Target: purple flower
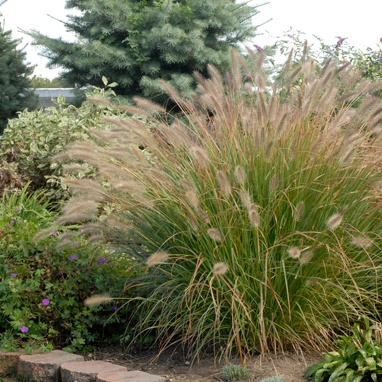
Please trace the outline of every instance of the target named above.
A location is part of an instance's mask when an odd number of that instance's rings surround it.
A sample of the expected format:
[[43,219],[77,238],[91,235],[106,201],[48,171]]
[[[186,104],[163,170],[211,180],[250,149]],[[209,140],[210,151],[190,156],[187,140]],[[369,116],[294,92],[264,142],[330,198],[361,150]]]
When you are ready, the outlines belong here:
[[20,213],[21,210],[20,207],[17,207],[17,209]]
[[265,50],[259,46],[255,44],[254,45],[254,46],[257,50],[258,52],[262,52]]
[[345,39],[346,39],[348,38],[343,38],[339,36],[336,37],[340,40],[337,41],[337,47],[341,47]]
[[113,310],[116,311],[120,310],[119,309],[119,308],[115,306],[114,306],[110,308]]
[[98,260],[99,263],[105,263],[106,262],[106,258],[105,257],[103,258]]
[[248,74],[247,76],[246,74],[246,79],[250,80],[251,78],[252,80],[252,76]]
[[15,224],[15,221],[13,220],[10,221],[11,224]]
[[42,302],[45,306],[48,306],[50,303],[51,302],[47,299],[43,299]]
[[78,257],[76,254],[75,256],[71,255],[70,258],[72,260],[78,259]]
[[17,273],[13,273],[9,276],[13,277],[17,277],[19,275]]
[[8,228],[12,228],[8,223],[7,226]]
[[52,236],[58,236],[58,234],[54,232],[52,232]]
[[111,260],[107,260],[107,263],[111,263],[113,261]]
[[362,74],[366,74],[366,71],[364,70],[361,71]]
[[382,38],[380,38],[380,42],[382,43]]
[[76,244],[75,242],[75,246],[77,246],[81,245],[81,242],[77,242]]
[[25,326],[23,326],[20,328],[21,332],[25,333],[28,332],[29,328]]

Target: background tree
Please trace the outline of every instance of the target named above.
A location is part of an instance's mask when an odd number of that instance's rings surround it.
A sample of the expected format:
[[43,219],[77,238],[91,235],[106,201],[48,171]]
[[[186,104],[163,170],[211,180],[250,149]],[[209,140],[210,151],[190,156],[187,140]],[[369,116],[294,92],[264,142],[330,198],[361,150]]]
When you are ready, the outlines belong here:
[[164,90],[160,83],[160,79],[167,80],[184,97],[190,96],[194,89],[194,80],[192,74],[195,70],[207,76],[207,64],[212,64],[223,72],[229,69],[229,51],[232,46],[238,48],[238,43],[254,37],[256,33],[256,27],[252,25],[252,17],[258,13],[257,6],[250,6],[245,3],[237,5],[236,0],[118,0],[67,0],[66,8],[79,10],[83,13],[79,16],[69,16],[69,22],[65,25],[78,36],[78,42],[66,42],[60,38],[54,39],[35,31],[28,32],[34,39],[34,45],[43,47],[42,55],[49,59],[48,68],[62,67],[66,70],[61,75],[69,84],[79,87],[90,85],[102,87],[102,75],[119,84],[115,89],[117,95],[132,96],[144,96],[159,101],[164,101]]
[[51,80],[47,78],[40,76],[34,76],[31,82],[31,87],[34,88],[69,88],[70,86],[62,79],[58,77],[55,78]]
[[31,80],[28,76],[32,74],[34,69],[29,63],[25,63],[26,53],[16,48],[21,40],[13,40],[11,36],[11,31],[4,31],[0,24],[0,135],[6,127],[8,119],[17,117],[17,112],[27,108],[31,110],[37,106],[38,98],[29,88],[31,87]]

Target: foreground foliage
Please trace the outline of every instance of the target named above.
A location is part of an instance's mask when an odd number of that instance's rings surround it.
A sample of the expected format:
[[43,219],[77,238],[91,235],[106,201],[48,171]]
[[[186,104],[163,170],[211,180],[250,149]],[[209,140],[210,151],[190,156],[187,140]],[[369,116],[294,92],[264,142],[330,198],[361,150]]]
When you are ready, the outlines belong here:
[[374,325],[370,326],[368,319],[365,319],[365,330],[360,329],[360,324],[354,324],[351,336],[341,336],[336,342],[340,350],[326,353],[323,361],[311,366],[304,375],[306,378],[313,377],[315,382],[327,381],[332,382],[358,382],[371,380],[377,382],[382,374],[382,350],[378,340],[373,339],[375,330],[381,339],[381,327]]
[[0,280],[0,350],[15,351],[22,346],[29,352],[38,349],[48,351],[53,349],[53,344],[63,347],[69,351],[79,350],[85,351],[91,349],[91,344],[105,336],[109,341],[117,340],[123,333],[125,329],[120,320],[126,317],[126,310],[119,310],[119,303],[95,307],[84,307],[84,300],[93,294],[107,291],[119,296],[124,287],[124,280],[129,276],[117,261],[97,247],[86,242],[81,238],[77,238],[77,242],[68,247],[60,248],[58,241],[59,232],[52,232],[47,238],[36,243],[32,238],[40,229],[46,227],[56,215],[48,211],[49,201],[43,201],[43,194],[37,192],[31,197],[24,190],[19,194],[5,194],[0,204]]
[[[327,349],[340,332],[346,332],[361,312],[374,320],[380,318],[381,306],[379,295],[382,260],[380,255],[382,222],[380,215],[381,181],[381,103],[369,94],[382,85],[359,80],[350,66],[337,67],[330,61],[316,74],[313,61],[308,61],[292,72],[280,87],[259,75],[263,58],[249,51],[255,60],[250,69],[240,57],[232,53],[232,71],[223,82],[217,70],[210,65],[210,81],[196,75],[202,96],[191,101],[184,100],[166,83],[162,83],[184,113],[169,126],[160,107],[138,98],[136,108],[150,123],[119,119],[108,119],[116,128],[109,131],[95,131],[96,137],[109,146],[100,146],[97,141],[73,143],[57,160],[82,160],[97,169],[98,179],[64,180],[73,189],[74,197],[66,206],[60,222],[89,222],[79,229],[94,239],[105,234],[119,252],[129,253],[147,264],[146,276],[138,281],[141,305],[144,317],[136,329],[139,334],[155,332],[160,350],[172,344],[184,344],[195,357],[202,349],[211,348],[218,354],[228,356],[234,350],[240,353],[263,352],[291,347],[295,349]],[[97,222],[97,210],[105,201],[113,204],[113,213]],[[358,110],[351,107],[354,102],[360,102]],[[287,62],[285,72],[290,74]],[[292,86],[297,80],[301,86]]]

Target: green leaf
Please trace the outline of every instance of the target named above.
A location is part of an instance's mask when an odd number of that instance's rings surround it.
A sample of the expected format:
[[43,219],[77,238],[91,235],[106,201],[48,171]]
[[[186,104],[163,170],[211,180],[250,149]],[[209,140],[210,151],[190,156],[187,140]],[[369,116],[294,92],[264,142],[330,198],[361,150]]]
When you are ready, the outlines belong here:
[[349,363],[346,362],[336,368],[331,375],[328,382],[335,382],[340,375],[342,374],[349,364]]
[[102,82],[103,82],[106,87],[108,83],[108,82],[107,78],[104,76],[102,76]]

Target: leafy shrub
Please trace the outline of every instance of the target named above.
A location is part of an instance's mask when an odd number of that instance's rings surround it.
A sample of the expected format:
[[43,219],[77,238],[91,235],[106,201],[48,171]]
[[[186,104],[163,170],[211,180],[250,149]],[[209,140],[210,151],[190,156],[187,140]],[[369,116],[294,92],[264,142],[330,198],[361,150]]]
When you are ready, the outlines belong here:
[[126,326],[121,324],[121,320],[126,318],[126,309],[121,309],[117,302],[107,306],[85,307],[84,300],[93,294],[107,291],[115,296],[120,294],[124,287],[124,281],[129,275],[128,271],[124,272],[126,263],[121,263],[94,245],[84,242],[83,238],[64,248],[60,248],[57,241],[59,233],[54,231],[45,239],[37,242],[32,239],[40,229],[49,225],[55,216],[47,210],[50,201],[41,202],[41,192],[28,197],[24,189],[20,194],[4,195],[0,208],[0,282],[0,350],[13,351],[22,346],[28,351],[39,348],[43,351],[52,350],[52,344],[63,346],[68,350],[86,350],[95,341],[105,335],[116,339],[123,334]]
[[[280,99],[280,88],[258,74],[263,58],[250,51],[257,61],[252,72],[239,57],[233,56],[233,68],[226,80],[226,87],[214,68],[210,67],[212,80],[197,77],[202,94],[192,102],[180,99],[168,85],[164,84],[184,112],[183,120],[175,120],[171,126],[155,115],[150,120],[158,125],[154,131],[147,123],[119,122],[115,129],[99,132],[112,144],[108,149],[90,142],[74,143],[66,155],[70,158],[84,160],[97,169],[99,176],[95,181],[84,179],[75,182],[67,179],[76,196],[65,206],[67,213],[59,219],[72,223],[74,209],[83,222],[87,216],[91,224],[80,226],[80,233],[93,230],[96,214],[88,214],[88,209],[106,201],[114,203],[114,212],[99,222],[117,251],[128,253],[148,265],[145,277],[137,283],[137,291],[149,294],[142,298],[141,310],[144,316],[137,329],[141,335],[155,328],[160,348],[179,343],[186,344],[193,356],[209,346],[228,357],[233,350],[241,353],[285,348],[325,350],[362,312],[374,319],[380,318],[381,304],[379,296],[382,259],[380,255],[382,223],[380,216],[381,180],[381,102],[368,95],[380,86],[366,81],[358,82],[351,67],[338,68],[334,62],[328,62],[317,75],[313,62],[308,61],[286,81],[281,88],[288,97]],[[138,99],[137,105],[149,120],[161,108]],[[131,134],[146,148],[142,152],[131,142]],[[298,89],[291,86],[296,78],[302,83]],[[362,103],[358,109],[350,108],[358,99]]]
[[236,365],[231,363],[227,365],[222,369],[222,378],[226,381],[239,381],[244,379],[249,378],[250,374],[248,369],[247,368],[240,365]]
[[[65,146],[77,140],[84,140],[89,138],[88,133],[89,128],[108,126],[101,119],[105,117],[122,113],[111,106],[104,105],[100,107],[89,101],[83,103],[81,107],[77,108],[72,105],[65,104],[65,98],[61,95],[55,102],[58,106],[32,111],[27,111],[20,112],[18,118],[11,119],[0,140],[0,161],[11,164],[15,172],[20,176],[24,183],[30,182],[30,190],[47,189],[49,196],[59,199],[67,195],[66,187],[61,184],[60,178],[64,173],[62,166],[52,167],[52,157],[63,150]],[[94,89],[92,96],[97,97],[111,98],[115,95],[112,90]],[[77,171],[77,176],[81,177],[90,172],[85,167]]]
[[364,318],[365,330],[361,330],[358,323],[354,324],[351,336],[345,336],[341,335],[339,340],[335,341],[339,348],[338,351],[326,353],[323,361],[311,366],[304,375],[306,378],[313,377],[315,382],[327,381],[332,382],[340,382],[345,381],[349,382],[372,381],[377,382],[382,374],[382,348],[377,340],[373,339],[375,331],[381,332],[381,328],[374,325],[370,326],[369,320]]

